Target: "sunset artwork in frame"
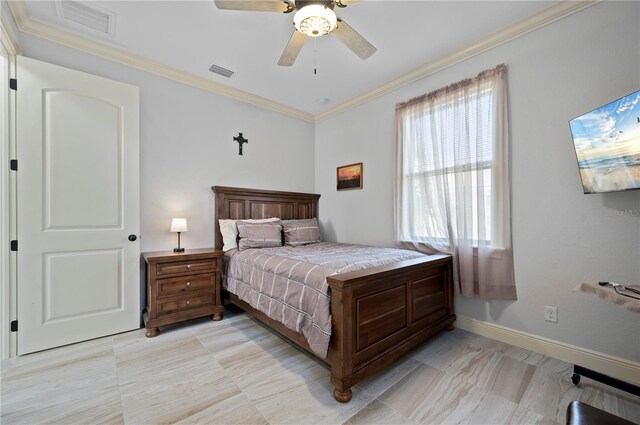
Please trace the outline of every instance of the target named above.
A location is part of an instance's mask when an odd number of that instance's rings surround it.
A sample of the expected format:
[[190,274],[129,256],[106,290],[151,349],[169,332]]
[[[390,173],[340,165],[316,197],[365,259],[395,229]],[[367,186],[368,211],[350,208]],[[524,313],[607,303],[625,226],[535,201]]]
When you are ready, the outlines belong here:
[[337,168],[337,190],[362,189],[363,185],[363,163],[361,162],[338,167]]

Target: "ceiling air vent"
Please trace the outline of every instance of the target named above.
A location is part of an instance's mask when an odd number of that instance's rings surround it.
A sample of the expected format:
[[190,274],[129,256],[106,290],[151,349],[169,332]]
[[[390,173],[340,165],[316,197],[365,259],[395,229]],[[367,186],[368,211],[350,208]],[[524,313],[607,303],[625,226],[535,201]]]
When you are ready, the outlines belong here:
[[214,64],[208,69],[212,72],[223,76],[228,78],[232,76],[234,73],[233,71],[229,70]]
[[59,17],[63,20],[78,26],[79,25],[86,29],[88,28],[106,35],[113,36],[114,22],[115,14],[110,11],[93,4],[69,0],[62,0],[57,2],[57,6]]

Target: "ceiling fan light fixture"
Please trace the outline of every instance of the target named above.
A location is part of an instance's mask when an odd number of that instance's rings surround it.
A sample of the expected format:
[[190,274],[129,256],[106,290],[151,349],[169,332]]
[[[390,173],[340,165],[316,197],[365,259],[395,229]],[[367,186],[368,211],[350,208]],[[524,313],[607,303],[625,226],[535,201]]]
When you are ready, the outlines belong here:
[[328,34],[330,32],[337,26],[337,18],[333,10],[322,5],[317,4],[313,4],[301,8],[294,16],[293,20],[296,29],[301,32],[310,37],[316,37]]

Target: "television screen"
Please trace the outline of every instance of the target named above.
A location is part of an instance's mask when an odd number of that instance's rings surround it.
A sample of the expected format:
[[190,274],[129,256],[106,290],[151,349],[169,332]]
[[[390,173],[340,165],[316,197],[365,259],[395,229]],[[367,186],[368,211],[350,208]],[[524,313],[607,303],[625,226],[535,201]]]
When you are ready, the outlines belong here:
[[585,193],[594,193],[620,191],[640,189],[640,91],[637,91],[569,121],[583,187]]

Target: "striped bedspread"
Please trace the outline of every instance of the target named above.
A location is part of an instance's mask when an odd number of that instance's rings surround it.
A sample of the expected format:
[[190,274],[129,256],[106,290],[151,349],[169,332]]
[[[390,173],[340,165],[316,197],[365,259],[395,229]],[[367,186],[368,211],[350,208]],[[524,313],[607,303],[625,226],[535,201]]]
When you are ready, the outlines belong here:
[[327,243],[316,243],[297,247],[286,246],[271,248],[231,250],[226,253],[226,265],[222,278],[224,288],[266,315],[284,325],[288,328],[304,335],[311,349],[322,358],[326,357],[331,333],[330,298],[328,291],[327,276],[375,267],[424,256],[424,254],[411,251],[389,248],[379,248],[359,245]]

